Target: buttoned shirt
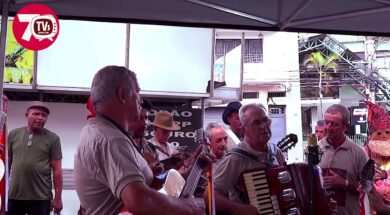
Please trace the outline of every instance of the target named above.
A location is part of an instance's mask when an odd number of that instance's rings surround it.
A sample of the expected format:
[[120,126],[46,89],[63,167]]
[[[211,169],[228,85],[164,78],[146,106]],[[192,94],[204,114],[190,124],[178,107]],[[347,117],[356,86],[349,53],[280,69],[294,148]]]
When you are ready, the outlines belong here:
[[[335,150],[333,146],[328,143],[326,138],[324,138],[318,143],[323,153],[319,166],[323,169],[334,168],[338,169],[346,172],[346,178],[350,183],[357,184],[359,175],[368,160],[367,156],[363,149],[357,144],[346,138],[344,142],[339,146]],[[354,215],[359,214],[359,195],[356,193],[347,192],[343,189],[342,193],[346,192],[345,197],[345,206],[339,205],[338,203],[338,215]]]
[[[178,153],[178,152],[171,143],[166,143],[166,147],[164,147],[163,147],[155,137],[152,138],[148,140],[154,147],[155,145],[155,152],[157,155],[158,161],[160,161],[166,159],[170,157],[174,154]],[[166,151],[165,149],[166,148]]]

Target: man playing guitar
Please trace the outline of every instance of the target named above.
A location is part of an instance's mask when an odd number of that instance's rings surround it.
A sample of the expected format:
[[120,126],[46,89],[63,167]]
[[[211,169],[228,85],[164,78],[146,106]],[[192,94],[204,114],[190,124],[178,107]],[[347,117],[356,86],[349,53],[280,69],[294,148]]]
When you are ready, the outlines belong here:
[[81,204],[85,209],[87,214],[93,214],[117,215],[124,204],[133,214],[171,214],[196,215],[205,213],[204,203],[193,199],[177,199],[163,195],[148,187],[152,180],[152,172],[147,163],[139,152],[134,147],[132,138],[128,136],[127,131],[128,125],[139,118],[140,110],[139,104],[140,100],[139,93],[140,89],[135,74],[124,67],[116,66],[107,66],[98,71],[93,78],[91,89],[91,96],[97,116],[89,121],[82,131],[79,145],[75,155],[74,168],[75,185]]

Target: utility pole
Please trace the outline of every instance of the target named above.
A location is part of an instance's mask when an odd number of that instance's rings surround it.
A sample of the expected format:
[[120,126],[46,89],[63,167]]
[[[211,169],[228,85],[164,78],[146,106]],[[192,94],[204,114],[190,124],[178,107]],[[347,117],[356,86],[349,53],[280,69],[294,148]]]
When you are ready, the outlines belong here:
[[366,36],[364,41],[365,45],[365,61],[367,62],[366,71],[366,75],[367,79],[366,84],[366,95],[368,100],[372,102],[375,102],[375,83],[372,82],[374,81],[370,81],[370,78],[372,78],[372,72],[376,70],[376,64],[375,66],[376,60],[376,52],[378,45],[378,41],[379,43],[378,37],[370,36]]

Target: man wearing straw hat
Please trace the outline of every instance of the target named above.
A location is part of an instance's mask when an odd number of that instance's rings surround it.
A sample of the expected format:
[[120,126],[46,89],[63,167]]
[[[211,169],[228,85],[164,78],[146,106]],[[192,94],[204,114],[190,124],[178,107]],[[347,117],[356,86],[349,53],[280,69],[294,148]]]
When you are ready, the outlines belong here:
[[170,157],[179,153],[179,152],[174,149],[173,146],[168,143],[168,140],[172,133],[172,131],[176,131],[181,129],[181,127],[174,123],[173,116],[171,113],[165,112],[158,112],[155,116],[154,121],[150,123],[153,127],[154,131],[154,137],[149,140],[149,142],[156,148],[155,152],[157,155],[159,161],[162,160],[166,159]]

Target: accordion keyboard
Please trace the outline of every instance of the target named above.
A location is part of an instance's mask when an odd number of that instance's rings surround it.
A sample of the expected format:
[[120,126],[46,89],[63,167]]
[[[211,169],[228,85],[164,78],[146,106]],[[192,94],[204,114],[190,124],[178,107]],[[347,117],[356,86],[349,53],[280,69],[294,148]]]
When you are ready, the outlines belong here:
[[250,205],[256,207],[260,214],[269,215],[273,214],[280,215],[280,209],[278,203],[277,197],[275,195],[271,195],[267,180],[266,170],[259,170],[252,172],[244,173],[243,176],[246,188]]

